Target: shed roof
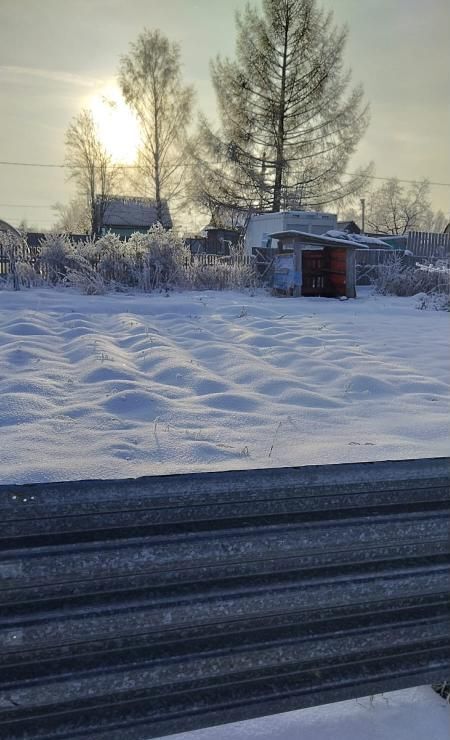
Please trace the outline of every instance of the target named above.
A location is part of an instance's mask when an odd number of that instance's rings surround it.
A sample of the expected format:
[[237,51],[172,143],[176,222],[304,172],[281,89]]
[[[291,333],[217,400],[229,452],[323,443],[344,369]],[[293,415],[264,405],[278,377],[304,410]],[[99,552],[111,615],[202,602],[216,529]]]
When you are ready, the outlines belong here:
[[18,229],[2,219],[0,219],[0,231],[4,231],[13,233],[18,236],[22,236],[19,230]]
[[269,236],[282,242],[287,240],[296,239],[300,242],[306,244],[310,244],[320,246],[336,247],[350,249],[355,249],[361,246],[355,242],[342,239],[338,239],[321,235],[312,234],[307,232],[292,230],[287,230],[269,234]]

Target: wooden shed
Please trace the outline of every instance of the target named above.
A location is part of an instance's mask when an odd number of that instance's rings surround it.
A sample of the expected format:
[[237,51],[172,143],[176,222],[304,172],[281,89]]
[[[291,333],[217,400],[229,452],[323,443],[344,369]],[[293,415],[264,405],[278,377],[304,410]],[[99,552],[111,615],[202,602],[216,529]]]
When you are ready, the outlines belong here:
[[355,250],[358,245],[349,241],[292,230],[270,234],[271,238],[278,240],[278,253],[281,257],[292,253],[292,273],[295,277],[290,294],[296,296],[320,296],[337,298],[341,297],[356,298],[356,275]]

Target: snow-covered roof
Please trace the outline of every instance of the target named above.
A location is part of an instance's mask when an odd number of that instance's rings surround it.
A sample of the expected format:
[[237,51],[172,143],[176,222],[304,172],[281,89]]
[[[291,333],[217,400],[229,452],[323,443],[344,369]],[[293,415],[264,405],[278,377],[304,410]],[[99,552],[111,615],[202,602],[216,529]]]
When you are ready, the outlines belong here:
[[[135,227],[150,227],[158,222],[156,202],[153,200],[145,198],[137,198],[117,197],[111,199],[108,203],[105,209],[102,221],[102,227],[114,226]],[[172,228],[172,222],[167,202],[163,200],[162,204],[163,214],[163,227]]]
[[350,240],[333,238],[327,234],[321,235],[313,234],[306,232],[295,230],[287,230],[269,234],[270,238],[276,239],[281,241],[289,239],[298,239],[305,243],[314,244],[318,246],[331,246],[349,248],[357,248],[356,244]]
[[333,238],[356,242],[359,248],[364,248],[365,246],[369,246],[387,249],[392,249],[391,245],[384,241],[378,238],[372,237],[362,234],[356,234],[338,230],[328,230],[325,235]]

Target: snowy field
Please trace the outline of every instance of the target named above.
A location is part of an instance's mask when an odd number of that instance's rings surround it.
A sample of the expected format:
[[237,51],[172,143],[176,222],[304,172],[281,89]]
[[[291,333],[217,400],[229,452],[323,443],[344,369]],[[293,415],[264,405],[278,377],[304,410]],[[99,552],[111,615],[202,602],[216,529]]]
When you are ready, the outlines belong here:
[[[161,473],[407,458],[448,455],[449,427],[449,392],[448,313],[415,310],[414,299],[376,297],[365,289],[356,301],[276,299],[261,293],[184,293],[164,295],[134,295],[82,296],[67,290],[0,291],[0,415],[1,483],[89,478],[130,477]],[[416,689],[330,705],[174,736],[187,740],[448,740],[449,706],[427,686]]]
[[133,477],[160,473],[439,456],[448,454],[449,428],[449,313],[416,310],[413,299],[372,296],[366,288],[358,300],[282,299],[259,294],[205,292],[164,295],[134,295],[82,296],[69,290],[0,291],[0,437],[2,482],[27,482],[87,478]]

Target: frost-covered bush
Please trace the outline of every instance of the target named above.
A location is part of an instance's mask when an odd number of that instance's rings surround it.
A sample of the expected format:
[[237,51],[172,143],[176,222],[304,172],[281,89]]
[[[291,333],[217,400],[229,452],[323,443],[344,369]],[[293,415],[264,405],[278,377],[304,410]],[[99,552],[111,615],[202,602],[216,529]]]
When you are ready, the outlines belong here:
[[131,249],[136,253],[136,265],[138,272],[138,287],[144,290],[162,289],[176,286],[181,287],[186,287],[186,269],[190,259],[190,251],[182,239],[171,230],[166,230],[158,223],[145,234],[133,234],[128,243]]
[[99,240],[92,237],[88,237],[86,241],[78,242],[74,245],[74,251],[80,256],[87,260],[92,266],[96,266],[99,258],[98,245]]
[[41,268],[44,276],[53,284],[63,280],[68,270],[77,268],[79,256],[75,252],[74,246],[68,236],[64,234],[47,234],[40,242],[40,250]]
[[8,271],[3,281],[3,287],[12,287],[16,290],[19,290],[21,286],[19,272],[19,263],[25,259],[28,252],[28,248],[24,237],[19,234],[9,231],[0,231],[0,245],[5,266]]
[[79,265],[80,266],[76,269],[68,271],[64,279],[64,284],[77,289],[82,293],[88,295],[103,295],[108,290],[101,275],[90,265],[87,263],[83,266]]
[[185,268],[189,253],[183,241],[171,231],[164,230],[162,226],[158,225],[153,227],[146,233],[135,232],[127,241],[122,240],[116,235],[110,232],[94,242],[77,245],[79,255],[83,256],[101,277],[105,284],[115,287],[135,287],[148,291],[185,284]]
[[92,262],[95,266],[97,271],[104,281],[109,284],[116,284],[131,287],[135,285],[134,268],[134,263],[133,256],[129,248],[128,242],[121,240],[119,236],[110,232],[98,239],[90,250],[93,256]]
[[16,268],[17,276],[19,281],[20,287],[28,288],[45,286],[45,281],[32,264],[22,261],[18,261],[16,264]]
[[208,264],[200,257],[193,257],[183,240],[172,231],[157,225],[145,233],[136,232],[126,242],[111,232],[98,239],[88,239],[84,242],[73,243],[66,234],[50,234],[40,241],[40,258],[38,268],[24,258],[16,268],[16,248],[13,261],[15,286],[25,285],[30,286],[41,284],[46,280],[54,285],[59,284],[75,287],[87,294],[100,294],[109,289],[119,290],[135,288],[149,292],[155,290],[168,290],[173,288],[222,290],[255,287],[259,281],[255,265],[243,257],[241,250],[237,249],[228,257],[213,257]]
[[199,258],[194,257],[188,269],[188,283],[192,288],[200,290],[222,290],[231,289],[254,288],[258,284],[259,280],[255,265],[246,261],[235,258],[217,260],[214,265],[207,265]]
[[442,270],[434,270],[424,269],[420,266],[407,266],[400,255],[393,255],[391,260],[378,266],[377,274],[373,281],[376,291],[382,295],[413,296],[419,294],[448,296],[450,287],[449,272]]

